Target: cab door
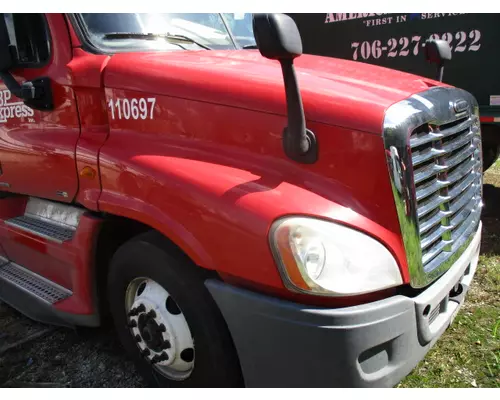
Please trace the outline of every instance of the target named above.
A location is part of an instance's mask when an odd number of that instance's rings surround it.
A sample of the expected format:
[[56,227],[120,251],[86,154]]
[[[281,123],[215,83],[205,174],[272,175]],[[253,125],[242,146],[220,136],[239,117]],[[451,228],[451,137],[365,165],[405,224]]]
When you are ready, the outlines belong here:
[[79,119],[74,95],[71,85],[71,76],[67,67],[72,55],[68,29],[62,14],[0,14],[7,22],[10,42],[17,59],[17,67],[10,72],[19,83],[47,77],[50,82],[52,106],[47,110],[34,109],[26,105],[9,91],[4,82],[0,81],[0,190],[71,203],[78,189],[78,180],[75,159],[75,151],[80,131]]

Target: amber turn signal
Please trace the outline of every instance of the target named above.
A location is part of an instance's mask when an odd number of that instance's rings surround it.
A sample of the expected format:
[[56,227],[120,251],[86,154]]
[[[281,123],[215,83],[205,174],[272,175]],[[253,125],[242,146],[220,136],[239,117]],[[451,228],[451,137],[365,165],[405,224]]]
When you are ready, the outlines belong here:
[[84,167],[80,172],[80,176],[84,178],[93,179],[94,179],[96,175],[96,171],[92,168],[87,166],[88,167]]

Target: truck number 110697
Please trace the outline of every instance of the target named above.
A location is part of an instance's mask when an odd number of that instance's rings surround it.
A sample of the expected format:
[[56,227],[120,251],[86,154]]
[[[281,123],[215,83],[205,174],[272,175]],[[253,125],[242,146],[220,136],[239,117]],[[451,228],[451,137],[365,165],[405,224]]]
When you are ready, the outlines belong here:
[[119,99],[114,100],[112,99],[108,101],[108,107],[111,113],[111,119],[125,119],[127,120],[132,119],[136,120],[140,119],[144,120],[149,119],[153,119],[156,100],[156,98],[134,98],[130,99],[126,98]]

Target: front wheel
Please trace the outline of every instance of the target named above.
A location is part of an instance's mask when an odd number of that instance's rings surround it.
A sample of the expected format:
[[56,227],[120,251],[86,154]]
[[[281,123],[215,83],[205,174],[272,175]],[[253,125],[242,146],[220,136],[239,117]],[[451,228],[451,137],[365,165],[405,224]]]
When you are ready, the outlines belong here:
[[148,232],[123,245],[112,258],[108,279],[108,295],[112,315],[120,340],[144,377],[152,386],[169,387],[242,387],[241,373],[235,349],[226,325],[220,312],[204,285],[205,272],[194,266],[191,262],[160,235],[155,232]]

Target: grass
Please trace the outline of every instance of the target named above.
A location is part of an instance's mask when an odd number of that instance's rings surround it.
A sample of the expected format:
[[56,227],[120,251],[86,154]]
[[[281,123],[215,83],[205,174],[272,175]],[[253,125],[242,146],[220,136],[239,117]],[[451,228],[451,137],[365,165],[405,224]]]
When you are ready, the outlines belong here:
[[500,387],[500,159],[484,175],[484,187],[483,234],[481,255],[477,271],[464,305],[451,326],[443,335],[427,355],[401,383],[398,387],[410,388],[415,387]]

